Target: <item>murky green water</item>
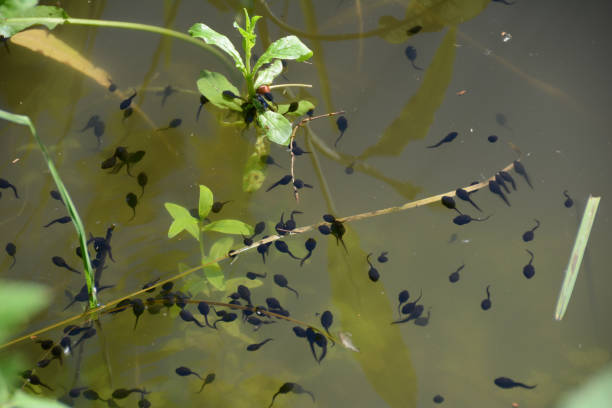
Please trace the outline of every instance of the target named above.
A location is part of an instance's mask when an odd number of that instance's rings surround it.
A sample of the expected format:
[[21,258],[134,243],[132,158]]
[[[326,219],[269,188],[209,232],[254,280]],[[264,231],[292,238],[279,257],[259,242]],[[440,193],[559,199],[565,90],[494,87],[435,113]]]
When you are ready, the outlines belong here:
[[[185,234],[169,241],[166,234],[171,220],[162,203],[170,201],[192,208],[197,205],[198,184],[209,185],[218,200],[232,200],[219,215],[251,222],[267,221],[269,234],[282,214],[299,209],[298,225],[317,223],[324,212],[344,216],[389,207],[451,190],[488,177],[517,158],[507,141],[519,147],[535,188],[531,190],[517,174],[518,190],[509,195],[511,208],[485,189],[472,197],[491,219],[458,227],[451,222],[452,214],[438,205],[359,221],[347,226],[347,253],[331,239],[312,232],[319,245],[304,267],[273,249],[265,265],[254,250],[222,266],[227,277],[241,277],[248,271],[269,273],[262,286],[252,290],[256,305],[273,295],[299,320],[318,325],[317,313],[331,309],[335,318],[331,333],[351,332],[359,354],[334,346],[320,365],[315,362],[305,341],[294,336],[291,323],[280,321],[257,330],[238,321],[215,332],[178,320],[176,312],[141,316],[136,331],[131,311],[101,319],[103,330],[60,367],[55,361],[38,375],[60,395],[74,386],[90,386],[106,398],[116,388],[146,387],[153,406],[264,407],[283,382],[296,382],[315,394],[315,404],[305,395],[280,395],[276,407],[429,407],[435,394],[444,395],[444,407],[553,406],[559,396],[610,361],[612,338],[609,322],[611,276],[607,271],[610,236],[608,202],[611,146],[608,131],[610,53],[604,29],[610,5],[519,1],[511,6],[483,1],[380,2],[376,1],[269,2],[271,11],[315,52],[311,65],[290,63],[285,74],[290,82],[310,83],[317,113],[345,110],[349,128],[335,150],[332,146],[338,135],[333,119],[313,122],[310,133],[299,133],[298,144],[314,153],[297,158],[296,174],[315,189],[303,189],[298,205],[287,186],[264,193],[265,188],[288,172],[289,154],[273,145],[270,153],[286,170],[269,166],[263,189],[253,194],[242,193],[242,171],[252,150],[253,134],[218,125],[215,110],[207,106],[196,123],[198,96],[187,92],[171,94],[163,107],[154,90],[168,86],[194,91],[197,74],[204,68],[232,75],[216,57],[189,44],[147,33],[72,26],[59,27],[52,33],[108,73],[122,91],[139,90],[134,102],[146,113],[123,120],[117,97],[71,68],[14,45],[0,51],[0,107],[32,117],[91,233],[102,237],[110,224],[117,225],[112,240],[114,260],[103,273],[102,283],[116,285],[100,294],[101,303],[129,294],[156,277],[167,278],[178,273],[178,263],[198,265],[198,246]],[[24,334],[81,312],[82,303],[67,309],[66,289],[75,294],[83,284],[83,278],[51,264],[51,256],[61,256],[77,267],[75,230],[69,225],[42,226],[66,213],[62,205],[48,195],[55,186],[26,129],[1,123],[0,176],[18,186],[20,200],[4,189],[0,201],[0,244],[17,244],[17,265],[4,253],[0,259],[1,278],[41,282],[54,290],[54,303],[24,329]],[[167,26],[183,32],[200,20],[240,42],[231,25],[241,8],[240,2],[149,1],[143,10],[138,3],[64,1],[63,6],[72,17],[133,21]],[[552,320],[556,298],[588,193],[603,197],[568,313],[561,323]],[[132,219],[124,196],[140,189],[133,177],[101,171],[100,164],[119,145],[147,152],[133,173],[146,172],[150,181]],[[431,313],[429,325],[395,324],[398,292],[406,287]],[[258,48],[287,33],[256,0],[254,12],[261,15]],[[389,263],[376,265],[382,276],[377,284],[368,280],[366,254],[389,251]],[[182,365],[217,377],[201,394],[195,377],[178,377],[173,370]],[[78,132],[94,113],[107,125],[99,148],[92,132]],[[24,342],[2,352],[20,351],[32,367],[42,354],[37,344]],[[496,388],[492,379],[503,376],[539,386],[533,390]],[[283,272],[301,298],[272,284],[270,276]],[[529,260],[526,248],[534,252],[536,276],[528,281],[521,272]],[[531,243],[520,240],[535,218],[542,222]],[[303,257],[304,236],[286,239],[292,251]],[[437,149],[426,149],[453,130],[460,136]],[[406,25],[373,33],[380,21],[391,24],[406,18]],[[492,308],[484,313],[479,306],[490,284]],[[176,116],[184,120],[179,128],[155,132]],[[409,44],[418,51],[414,69],[403,52]],[[247,344],[275,338],[257,352],[246,352]],[[458,283],[449,284],[448,275],[465,262]],[[408,39],[405,30],[418,24],[426,29]],[[565,188],[576,201],[571,209],[563,206]],[[218,292],[197,299],[223,300],[225,294]],[[355,172],[348,176],[343,169],[356,159]],[[62,331],[56,330],[41,336],[58,340]],[[461,202],[459,207],[475,217],[481,215]],[[136,395],[118,404],[136,407]],[[90,402],[79,397],[74,406],[89,406]],[[494,145],[486,140],[491,133],[500,137]]]

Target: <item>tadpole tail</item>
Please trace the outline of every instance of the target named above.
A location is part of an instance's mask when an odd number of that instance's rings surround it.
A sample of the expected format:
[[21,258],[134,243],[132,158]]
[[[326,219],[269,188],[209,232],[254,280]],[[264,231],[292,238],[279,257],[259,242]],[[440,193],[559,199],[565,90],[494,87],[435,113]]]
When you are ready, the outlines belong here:
[[344,133],[344,132],[345,131],[341,132],[339,137],[336,140],[334,144],[334,148],[336,148],[338,143],[342,137]]
[[295,293],[297,298],[299,298],[299,293],[294,289],[288,286],[286,286],[287,288],[288,289]]

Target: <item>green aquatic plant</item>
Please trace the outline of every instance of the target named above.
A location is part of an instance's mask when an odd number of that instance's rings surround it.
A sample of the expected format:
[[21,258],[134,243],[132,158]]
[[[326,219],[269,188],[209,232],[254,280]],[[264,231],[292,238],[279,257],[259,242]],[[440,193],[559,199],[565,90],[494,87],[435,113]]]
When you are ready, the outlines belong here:
[[31,133],[37,142],[49,170],[54,180],[63,201],[78,235],[82,255],[82,259],[86,284],[88,292],[89,306],[92,309],[98,306],[95,284],[94,272],[91,265],[89,254],[87,248],[87,236],[82,222],[78,212],[50,156],[47,151],[46,147],[39,137],[33,124],[28,116],[13,114],[0,109],[0,118],[13,123],[29,127]]
[[[49,302],[51,298],[49,290],[38,284],[27,282],[0,281],[0,296],[3,300],[3,306],[0,312],[0,342],[4,341],[21,325],[45,307]],[[4,407],[59,408],[66,408],[64,404],[50,399],[38,397],[27,393],[20,389],[15,389],[14,380],[19,374],[22,363],[21,359],[13,353],[9,355],[5,354],[0,361],[0,406]],[[29,373],[26,380],[35,385],[37,378],[34,373]]]
[[245,8],[245,28],[240,27],[235,21],[234,26],[243,38],[244,60],[229,39],[203,23],[194,24],[189,31],[191,35],[219,48],[231,57],[246,82],[246,95],[242,97],[236,87],[222,74],[205,70],[201,71],[197,84],[199,90],[211,103],[219,108],[239,113],[242,119],[236,122],[248,125],[253,122],[270,141],[286,146],[291,138],[292,126],[288,118],[295,118],[303,115],[314,107],[310,102],[304,100],[290,104],[275,105],[270,93],[274,79],[283,71],[283,60],[305,61],[313,55],[312,51],[295,36],[287,36],[272,42],[251,68],[252,49],[256,43],[255,25],[261,16],[250,17]]
[[230,236],[221,238],[212,244],[207,255],[204,248],[203,232],[212,231],[227,234],[243,235],[248,236],[253,234],[253,227],[241,221],[233,219],[223,219],[210,222],[206,222],[214,204],[213,193],[207,186],[199,185],[199,202],[196,217],[186,208],[177,204],[168,202],[164,204],[166,209],[173,219],[168,231],[168,238],[173,238],[184,230],[199,242],[202,268],[207,281],[216,289],[221,290],[225,289],[225,279],[222,269],[215,260],[227,256],[233,244],[233,240]]
[[[229,56],[242,75],[246,83],[246,97],[241,96],[239,91],[223,74],[206,70],[201,71],[197,84],[199,91],[216,107],[238,113],[242,118],[232,122],[238,124],[249,124],[254,121],[256,126],[270,141],[286,146],[290,139],[292,128],[289,119],[301,116],[314,107],[311,102],[304,100],[287,104],[275,104],[272,100],[270,89],[289,86],[310,86],[302,84],[273,85],[274,79],[283,71],[283,60],[306,61],[314,53],[295,36],[287,36],[273,42],[251,67],[251,51],[256,43],[255,26],[261,15],[250,18],[245,8],[245,28],[240,27],[235,21],[234,26],[243,37],[244,61],[229,39],[202,23],[194,24],[189,31],[190,36],[166,28],[143,24],[127,22],[71,18],[61,7],[37,5],[39,0],[0,0],[0,39],[6,39],[23,30],[36,25],[43,25],[52,30],[58,25],[67,24],[97,26],[121,28],[158,33],[193,43],[205,48],[226,61],[225,53]],[[215,47],[219,48],[224,54],[219,52]],[[257,89],[263,86],[259,94]]]

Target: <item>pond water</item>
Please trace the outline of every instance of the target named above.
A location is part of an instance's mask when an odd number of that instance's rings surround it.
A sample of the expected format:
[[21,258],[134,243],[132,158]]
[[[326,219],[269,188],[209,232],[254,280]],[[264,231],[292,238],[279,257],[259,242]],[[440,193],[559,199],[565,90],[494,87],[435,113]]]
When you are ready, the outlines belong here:
[[[213,330],[180,320],[176,305],[155,315],[144,312],[135,328],[132,310],[99,319],[102,329],[62,360],[36,372],[55,391],[39,390],[57,399],[73,387],[91,387],[105,399],[117,388],[146,388],[152,406],[267,407],[283,382],[295,382],[314,394],[315,402],[305,393],[276,396],[274,407],[431,407],[437,394],[445,397],[441,406],[464,407],[554,407],[560,396],[609,363],[612,349],[610,254],[605,249],[612,238],[609,203],[612,146],[609,133],[610,47],[606,46],[609,3],[518,1],[511,5],[484,1],[283,1],[267,2],[154,0],[146,3],[107,1],[62,1],[71,17],[143,22],[186,32],[194,22],[203,22],[241,44],[232,24],[247,2],[259,16],[257,53],[278,37],[295,33],[315,52],[310,64],[289,63],[281,81],[314,85],[296,92],[314,102],[316,114],[344,110],[349,125],[339,144],[335,118],[314,121],[296,137],[300,146],[311,153],[296,157],[295,175],[314,187],[301,189],[299,204],[288,185],[264,191],[290,171],[288,149],[271,145],[270,154],[282,167],[268,166],[263,188],[251,194],[241,189],[245,163],[253,150],[254,132],[218,124],[218,111],[208,103],[196,122],[199,98],[195,81],[202,68],[222,72],[238,84],[237,76],[216,56],[188,43],[148,33],[99,27],[60,26],[51,33],[105,72],[126,96],[137,90],[133,103],[142,110],[125,119],[119,108],[121,98],[71,67],[9,42],[10,53],[0,48],[0,107],[32,118],[81,214],[87,231],[100,238],[113,223],[112,252],[100,284],[114,286],[99,293],[101,304],[128,295],[154,279],[176,276],[181,265],[199,265],[199,244],[184,232],[171,240],[166,236],[171,220],[163,204],[169,202],[196,208],[199,183],[209,186],[217,200],[230,201],[215,218],[236,218],[252,224],[265,220],[270,235],[279,219],[297,209],[297,226],[318,223],[326,212],[341,217],[399,205],[487,179],[519,157],[518,149],[534,189],[513,171],[518,188],[507,195],[511,207],[485,189],[471,196],[483,212],[458,199],[458,208],[474,217],[491,216],[487,221],[458,226],[451,221],[456,214],[438,204],[346,223],[345,248],[315,231],[284,238],[293,253],[303,258],[305,238],[315,237],[318,246],[304,265],[271,247],[266,263],[254,249],[220,265],[227,278],[243,277],[248,271],[268,274],[251,293],[255,305],[275,296],[294,319],[320,327],[319,314],[328,309],[333,315],[332,336],[349,332],[359,352],[331,345],[320,364],[313,357],[307,341],[293,335],[294,323],[280,320],[256,330],[239,319]],[[53,290],[54,302],[23,329],[23,335],[82,312],[84,302],[65,308],[84,283],[84,278],[51,263],[56,255],[80,270],[75,231],[69,223],[42,227],[67,212],[48,192],[56,188],[27,129],[1,122],[0,176],[18,187],[19,199],[5,188],[0,199],[0,244],[16,243],[16,264],[8,255],[0,257],[2,279],[38,281]],[[588,194],[603,197],[567,314],[561,322],[553,321],[553,310]],[[140,185],[122,169],[114,175],[99,165],[120,146],[147,153],[130,171],[147,173],[148,182],[133,214],[124,197],[130,192],[140,195]],[[389,324],[398,318],[398,293],[406,288],[413,302],[421,292],[427,325]],[[34,368],[43,354],[40,345],[28,340],[1,351],[22,353],[24,368]],[[203,376],[215,372],[215,380],[198,394],[202,381],[174,373],[182,365]],[[106,124],[99,143],[91,129],[80,132],[93,114]],[[228,302],[227,293],[210,289],[210,294],[192,291],[193,299]],[[503,389],[493,383],[500,376],[538,387]],[[284,274],[299,296],[272,283],[273,274]],[[534,253],[535,277],[526,280],[522,272],[530,257],[526,249]],[[368,278],[367,254],[382,277],[375,283]],[[198,272],[174,283],[176,289],[205,277]],[[534,226],[539,221],[533,241],[523,243],[522,234]],[[121,406],[138,406],[138,394],[116,402]],[[57,341],[64,335],[58,328],[39,336]],[[159,91],[169,85],[178,90],[163,102]],[[458,135],[453,141],[428,149],[454,130]],[[246,345],[274,338],[255,352],[246,351]],[[492,307],[484,312],[480,307],[489,286]],[[80,397],[73,399],[74,406],[103,405]],[[462,265],[459,282],[449,283],[449,275]],[[161,131],[175,117],[183,120],[179,127]],[[574,206],[565,208],[564,190],[574,199]],[[375,260],[382,251],[389,252],[386,264]],[[221,235],[206,235],[205,248]],[[186,306],[201,321],[195,304]],[[424,29],[409,36],[406,31],[418,26]]]

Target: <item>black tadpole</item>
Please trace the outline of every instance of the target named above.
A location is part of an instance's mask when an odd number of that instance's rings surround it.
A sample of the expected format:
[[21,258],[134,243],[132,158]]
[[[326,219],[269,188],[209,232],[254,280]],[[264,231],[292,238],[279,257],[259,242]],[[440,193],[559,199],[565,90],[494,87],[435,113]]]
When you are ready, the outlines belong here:
[[6,245],[5,249],[8,255],[13,258],[13,261],[9,269],[13,267],[15,265],[16,261],[15,255],[16,253],[16,246],[14,243],[10,242]]
[[133,99],[137,94],[137,93],[134,89],[134,94],[127,98],[123,100],[120,104],[120,110],[124,110],[130,107],[131,104]]
[[531,279],[535,274],[535,268],[532,264],[534,258],[534,254],[530,250],[526,249],[526,251],[530,256],[530,260],[528,264],[524,266],[523,270],[523,274],[527,279]]
[[131,192],[126,195],[126,202],[131,209],[133,210],[133,214],[132,217],[127,221],[131,221],[135,216],[135,207],[137,206],[138,202],[138,197],[133,193]]
[[470,197],[470,193],[469,193],[465,190],[461,188],[460,188],[456,190],[456,194],[460,199],[468,202],[476,209],[481,212],[483,211],[473,202],[473,201]]
[[15,197],[15,198],[19,198],[17,190],[15,186],[6,180],[2,178],[0,178],[0,189],[5,189],[10,188],[13,190]]
[[534,238],[534,231],[539,228],[540,224],[539,220],[535,219],[533,220],[536,222],[536,226],[532,229],[525,232],[522,236],[523,241],[526,242],[532,241]]
[[427,146],[427,148],[436,148],[440,146],[445,143],[449,143],[453,141],[458,135],[458,133],[456,132],[452,132],[448,134],[442,139],[437,143],[433,145]]
[[65,216],[56,219],[43,226],[44,227],[46,228],[54,224],[54,223],[65,224],[71,222],[72,220],[69,216]]
[[489,183],[489,190],[493,193],[497,195],[509,206],[510,206],[510,204],[505,195],[496,181],[490,180]]
[[276,397],[280,394],[286,394],[290,392],[297,394],[308,394],[312,399],[313,403],[315,402],[315,398],[312,392],[306,390],[301,386],[299,384],[290,382],[285,382],[287,383],[282,384],[278,391],[273,395],[272,400],[268,408],[271,408],[273,405]]
[[530,179],[527,173],[525,168],[522,163],[516,160],[513,163],[513,167],[515,172],[520,175],[524,177],[529,186],[533,189]]
[[369,253],[366,258],[366,260],[369,266],[368,276],[369,278],[372,282],[376,282],[380,279],[380,275],[377,269],[373,267],[372,263],[370,261],[370,256],[372,256],[372,253]]
[[569,195],[566,189],[565,191],[564,189],[563,194],[566,198],[564,205],[567,208],[569,208],[573,206],[574,202],[572,198]]
[[455,210],[456,211],[460,214],[462,214],[456,207],[456,203],[453,197],[449,196],[444,196],[441,198],[441,202],[446,208]]
[[294,289],[289,286],[286,277],[280,274],[275,274],[273,278],[275,283],[281,288],[285,288],[295,293],[297,298],[299,298],[299,293]]
[[490,309],[492,304],[490,298],[490,293],[489,291],[490,285],[487,285],[486,289],[487,297],[486,299],[482,300],[481,305],[482,310],[486,310]]
[[346,118],[344,116],[340,116],[336,121],[336,123],[337,127],[340,132],[340,134],[336,140],[333,147],[337,147],[337,145],[340,140],[344,134],[348,126],[348,122]]

